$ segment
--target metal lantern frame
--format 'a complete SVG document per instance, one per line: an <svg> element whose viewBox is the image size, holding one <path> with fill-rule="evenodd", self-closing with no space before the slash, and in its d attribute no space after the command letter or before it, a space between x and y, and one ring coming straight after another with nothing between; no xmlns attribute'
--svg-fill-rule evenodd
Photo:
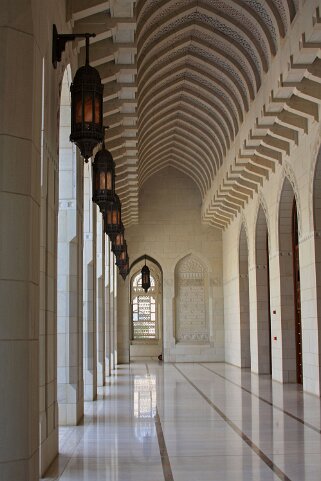
<svg viewBox="0 0 321 481"><path fill-rule="evenodd" d="M121 228L121 204L118 196L115 192L114 194L108 197L105 205L103 209L104 223L104 230L107 235L112 239L114 235L118 233Z"/></svg>
<svg viewBox="0 0 321 481"><path fill-rule="evenodd" d="M120 267L119 270L119 272L123 279L125 280L129 273L129 268L128 264L124 264L126 265Z"/></svg>
<svg viewBox="0 0 321 481"><path fill-rule="evenodd" d="M117 255L121 253L125 248L126 243L124 235L125 229L123 224L121 221L121 227L119 231L110 237L112 237L112 249L115 255Z"/></svg>
<svg viewBox="0 0 321 481"><path fill-rule="evenodd" d="M80 38L85 38L86 44L86 56L85 65L79 68L76 73L70 88L71 96L71 126L70 141L75 143L78 147L85 161L88 162L89 157L92 157L94 148L103 141L104 137L103 118L103 86L98 70L89 65L89 39L97 35L93 33L75 34L58 34L55 24L53 26L52 62L55 69L57 66L57 62L61 61L61 56L67 42Z"/></svg>
<svg viewBox="0 0 321 481"><path fill-rule="evenodd" d="M145 257L145 264L142 268L141 272L142 278L142 288L143 288L145 292L147 292L151 285L150 278L150 270L148 266L146 264L146 254Z"/></svg>
<svg viewBox="0 0 321 481"><path fill-rule="evenodd" d="M105 148L105 139L102 144L102 148L96 153L92 167L92 194L93 192L92 200L98 205L101 212L104 212L108 199L113 197L115 193L115 163L111 153Z"/></svg>
<svg viewBox="0 0 321 481"><path fill-rule="evenodd" d="M116 265L118 266L119 272L119 274L123 277L124 281L129 273L129 257L127 252L124 260L122 260L118 257L116 255Z"/></svg>
<svg viewBox="0 0 321 481"><path fill-rule="evenodd" d="M124 239L124 245L122 251L116 254L115 253L116 259L116 264L120 269L120 267L125 265L128 260L127 242Z"/></svg>

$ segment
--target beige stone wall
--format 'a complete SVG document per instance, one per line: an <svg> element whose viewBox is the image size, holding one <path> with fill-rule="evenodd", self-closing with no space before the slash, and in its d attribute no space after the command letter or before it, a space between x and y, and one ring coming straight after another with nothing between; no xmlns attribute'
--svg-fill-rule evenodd
<svg viewBox="0 0 321 481"><path fill-rule="evenodd" d="M146 254L156 260L163 270L163 324L164 360L169 361L218 361L224 359L223 307L222 286L222 249L221 232L214 228L202 225L200 218L201 197L198 189L192 180L175 169L167 168L156 174L143 185L140 195L140 220L138 225L128 228L125 233L131 262ZM208 341L197 340L176 342L175 333L175 269L179 261L192 253L204 267L208 281L208 287L206 299L206 307L208 318ZM118 284L118 346L120 362L127 362L129 357L129 281L123 282L119 277Z"/></svg>

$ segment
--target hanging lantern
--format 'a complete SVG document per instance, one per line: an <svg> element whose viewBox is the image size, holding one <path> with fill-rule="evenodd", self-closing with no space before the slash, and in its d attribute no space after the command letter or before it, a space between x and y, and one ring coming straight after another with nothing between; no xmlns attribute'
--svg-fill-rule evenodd
<svg viewBox="0 0 321 481"><path fill-rule="evenodd" d="M92 190L93 194L92 200L98 205L101 212L104 212L106 205L107 199L113 197L115 190L115 164L113 158L111 154L105 147L105 143L103 140L102 149L98 151L95 157L94 161L92 165L93 169L92 178L93 186Z"/></svg>
<svg viewBox="0 0 321 481"><path fill-rule="evenodd" d="M141 271L142 279L142 286L145 291L146 293L150 287L151 283L150 282L150 270L146 264L146 255L145 258L145 264L142 269Z"/></svg>
<svg viewBox="0 0 321 481"><path fill-rule="evenodd" d="M126 255L125 259L121 259L118 257L116 257L116 264L118 267L120 275L124 278L124 281L129 272L129 258L127 252Z"/></svg>
<svg viewBox="0 0 321 481"><path fill-rule="evenodd" d="M70 141L76 143L80 150L81 154L87 163L89 157L93 156L93 150L98 143L102 142L104 137L102 104L103 105L103 87L99 73L97 70L89 65L89 38L87 35L86 40L86 61L85 66L79 68L70 87L71 95L71 128Z"/></svg>
<svg viewBox="0 0 321 481"><path fill-rule="evenodd" d="M103 123L103 85L98 71L89 65L89 38L97 36L94 34L87 33L81 34L58 34L56 26L53 24L52 58L52 62L55 69L61 59L62 53L65 49L65 44L78 38L85 38L86 44L86 57L85 66L79 68L76 73L70 88L71 94L71 128L70 141L76 143L80 150L86 162L93 155L93 150L98 143L102 142L104 137Z"/></svg>
<svg viewBox="0 0 321 481"><path fill-rule="evenodd" d="M115 253L116 259L116 265L119 267L124 266L128 260L127 245L127 243L125 239L123 245L122 250L117 253Z"/></svg>
<svg viewBox="0 0 321 481"><path fill-rule="evenodd" d="M111 237L119 232L121 228L121 204L118 196L116 193L113 195L108 197L105 206L103 210L104 220L104 227L105 233Z"/></svg>
<svg viewBox="0 0 321 481"><path fill-rule="evenodd" d="M129 273L129 267L127 264L124 266L120 267L119 272L123 279L125 280L127 276Z"/></svg>
<svg viewBox="0 0 321 481"><path fill-rule="evenodd" d="M122 251L115 254L115 258L116 262L115 263L118 267L119 269L127 264L129 264L129 260L127 248L127 243L125 239L123 249Z"/></svg>
<svg viewBox="0 0 321 481"><path fill-rule="evenodd" d="M112 238L112 249L115 255L119 254L124 250L125 246L124 229L125 231L122 221L121 223L121 227L119 231L115 234L111 236Z"/></svg>

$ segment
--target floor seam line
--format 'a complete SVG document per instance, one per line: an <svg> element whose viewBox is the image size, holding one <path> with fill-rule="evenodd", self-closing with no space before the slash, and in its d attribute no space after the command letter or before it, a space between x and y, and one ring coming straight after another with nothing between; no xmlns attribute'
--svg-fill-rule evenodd
<svg viewBox="0 0 321 481"><path fill-rule="evenodd" d="M177 367L175 363L172 363L173 366L186 380L203 398L217 413L233 430L252 450L256 454L260 457L260 458L273 472L280 480L285 481L291 481L291 479L254 443L246 434L242 432L240 428L221 411L196 385Z"/></svg>
<svg viewBox="0 0 321 481"><path fill-rule="evenodd" d="M307 427L311 429L319 434L321 434L321 430L315 427L309 423L297 417L293 414L283 409L269 401L258 395L254 393L248 389L227 378L221 374L214 371L202 363L198 363L198 365L211 372L217 376L241 389L251 395L255 397L261 401L264 402L272 407L288 416Z"/></svg>
<svg viewBox="0 0 321 481"><path fill-rule="evenodd" d="M156 414L154 419L159 447L160 455L162 466L164 478L165 481L174 481L174 479L168 454L161 422L158 411L157 404L156 405ZM150 379L150 373L149 368L147 363L145 363L148 378Z"/></svg>

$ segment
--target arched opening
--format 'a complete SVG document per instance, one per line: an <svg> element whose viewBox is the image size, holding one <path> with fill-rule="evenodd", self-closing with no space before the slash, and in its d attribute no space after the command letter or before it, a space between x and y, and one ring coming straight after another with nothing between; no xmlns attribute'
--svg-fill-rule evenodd
<svg viewBox="0 0 321 481"><path fill-rule="evenodd" d="M268 230L265 215L261 205L258 212L256 225L255 244L256 266L256 288L257 310L257 320L258 372L264 374L272 374L271 339L271 326L270 301L269 259Z"/></svg>
<svg viewBox="0 0 321 481"><path fill-rule="evenodd" d="M250 335L250 323L249 300L249 286L248 263L248 246L247 237L244 225L242 225L239 242L239 288L240 322L240 334L241 360L240 358L241 367L251 367Z"/></svg>
<svg viewBox="0 0 321 481"><path fill-rule="evenodd" d="M80 168L80 159L77 160L76 149L69 140L71 124L70 99L71 69L68 65L65 71L62 83L60 105L59 144L59 186L57 266L57 394L59 413L59 424L66 425L76 425L82 416L83 410L82 327L82 294L83 290L82 279L82 215L79 208L83 203L82 192L82 172Z"/></svg>
<svg viewBox="0 0 321 481"><path fill-rule="evenodd" d="M302 383L302 335L301 320L300 297L300 273L299 254L298 231L297 208L294 192L289 180L285 178L280 199L279 216L280 286L281 294L281 312L282 350L283 376L283 382L295 382Z"/></svg>
<svg viewBox="0 0 321 481"><path fill-rule="evenodd" d="M131 269L130 276L130 353L130 361L149 359L157 359L163 350L162 315L162 272L159 265L148 257L147 264L150 270L150 277L151 285L146 293L142 287L142 281L141 270L144 264L144 259L135 262Z"/></svg>

